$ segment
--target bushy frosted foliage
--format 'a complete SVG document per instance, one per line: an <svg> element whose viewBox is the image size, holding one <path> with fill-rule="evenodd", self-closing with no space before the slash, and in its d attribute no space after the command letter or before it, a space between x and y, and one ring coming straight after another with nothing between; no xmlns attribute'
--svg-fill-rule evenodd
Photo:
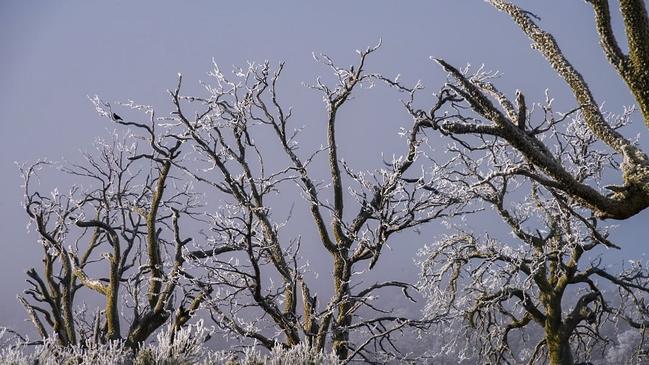
<svg viewBox="0 0 649 365"><path fill-rule="evenodd" d="M278 345L270 353L264 354L256 347L248 347L241 353L222 351L210 351L204 343L211 331L200 321L193 325L174 332L168 327L156 336L156 341L141 349L136 356L120 342L116 341L103 344L87 343L83 346L60 346L54 338L46 339L44 343L33 348L19 344L14 346L8 345L0 350L0 364L7 365L73 365L187 365L191 364L214 365L220 364L243 365L277 365L290 364L335 365L340 363L333 352L325 353L315 351L304 343L288 348ZM3 330L0 334L0 341L4 344L3 338L6 334Z"/></svg>
<svg viewBox="0 0 649 365"><path fill-rule="evenodd" d="M123 342L113 341L102 344L89 342L82 345L69 346L63 347L58 344L56 338L47 338L42 344L32 348L22 345L7 346L0 350L0 364L23 365L30 365L34 364L43 365L57 365L62 364L69 365L100 365L131 364L132 352L123 346ZM0 332L0 340L5 334L5 332Z"/></svg>
<svg viewBox="0 0 649 365"><path fill-rule="evenodd" d="M136 364L186 364L197 363L201 361L207 351L203 345L211 333L211 330L205 327L203 321L199 320L196 324L182 328L174 332L172 325L167 326L163 331L159 332L154 343L141 350L136 360Z"/></svg>
<svg viewBox="0 0 649 365"><path fill-rule="evenodd" d="M126 348L122 342L116 341L112 341L102 344L87 342L84 346L78 345L66 347L62 347L58 345L53 341L46 341L43 347L37 352L38 364L41 365L60 365L58 364L92 365L128 364L132 355L131 351Z"/></svg>
<svg viewBox="0 0 649 365"><path fill-rule="evenodd" d="M209 353L204 362L203 365L221 364L226 363L240 365L272 365L295 364L324 365L336 365L341 363L333 352L325 353L315 351L306 344L300 344L288 349L278 345L268 355L264 354L255 347L249 347L239 356L226 352L215 352Z"/></svg>

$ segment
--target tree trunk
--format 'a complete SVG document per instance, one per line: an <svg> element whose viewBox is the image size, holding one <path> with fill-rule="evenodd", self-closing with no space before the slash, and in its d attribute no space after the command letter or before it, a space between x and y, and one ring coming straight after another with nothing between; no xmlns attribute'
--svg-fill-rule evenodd
<svg viewBox="0 0 649 365"><path fill-rule="evenodd" d="M548 350L549 365L573 365L574 362L570 345L569 340L563 336L556 334L547 334L546 337L546 342Z"/></svg>
<svg viewBox="0 0 649 365"><path fill-rule="evenodd" d="M546 318L544 327L546 344L548 351L548 360L550 365L574 365L569 339L571 331L566 328L562 319L562 312L561 300L563 291L557 292L551 291L542 294L541 298L544 303L546 310ZM549 268L552 273L556 272L556 267L553 263ZM553 287L557 285L556 281L551 283Z"/></svg>
<svg viewBox="0 0 649 365"><path fill-rule="evenodd" d="M350 311L352 306L350 299L349 282L351 272L346 250L342 250L334 259L334 282L336 294L340 299L338 306L338 312L335 321L335 325L332 330L333 338L333 348L337 356L341 360L346 360L349 354L349 330L348 328L351 323L351 315Z"/></svg>
<svg viewBox="0 0 649 365"><path fill-rule="evenodd" d="M158 313L150 311L140 318L135 320L134 321L130 329L126 342L127 347L137 351L142 343L154 332L165 323L169 316L168 312L162 312Z"/></svg>

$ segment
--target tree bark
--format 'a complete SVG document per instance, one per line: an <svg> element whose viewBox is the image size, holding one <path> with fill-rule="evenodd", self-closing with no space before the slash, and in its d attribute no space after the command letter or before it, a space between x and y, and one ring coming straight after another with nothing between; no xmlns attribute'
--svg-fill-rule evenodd
<svg viewBox="0 0 649 365"><path fill-rule="evenodd" d="M334 259L334 281L336 296L341 299L338 307L338 311L335 322L335 326L333 329L333 348L339 360L346 360L349 355L349 331L348 327L351 323L352 317L350 312L352 304L350 296L349 283L351 273L349 260L347 258L347 249L342 249Z"/></svg>
<svg viewBox="0 0 649 365"><path fill-rule="evenodd" d="M562 317L562 309L561 302L563 291L555 292L547 293L542 294L542 301L544 302L546 310L545 329L545 339L548 352L549 365L574 365L570 343L570 335L572 331L566 328L565 324ZM554 272L555 268L552 267L549 269Z"/></svg>
<svg viewBox="0 0 649 365"><path fill-rule="evenodd" d="M554 365L573 365L574 363L571 347L569 341L563 336L559 333L554 333L548 332L548 329L546 329L546 337L545 337L548 350L548 356L549 364Z"/></svg>

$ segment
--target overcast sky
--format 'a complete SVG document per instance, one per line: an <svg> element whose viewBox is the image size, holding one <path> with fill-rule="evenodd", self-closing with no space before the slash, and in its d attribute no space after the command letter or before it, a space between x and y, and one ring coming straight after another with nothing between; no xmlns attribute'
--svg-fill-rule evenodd
<svg viewBox="0 0 649 365"><path fill-rule="evenodd" d="M344 65L354 63L354 50L383 41L382 49L370 60L369 69L391 75L401 74L404 81L423 80L430 93L440 86L446 76L428 57L441 57L459 66L469 63L504 72L498 86L510 95L519 88L532 100L538 100L549 87L561 105L569 106L573 103L565 87L511 21L481 0L388 1L78 1L4 1L0 3L0 199L0 270L0 324L22 329L24 315L15 298L24 287L25 270L40 263L40 251L34 236L26 234L26 216L19 203L22 198L19 175L13 161L29 161L45 157L54 160L76 160L81 150L89 150L95 137L105 136L113 127L97 116L86 95L98 94L108 100L134 100L169 110L165 89L174 87L178 71L184 73L186 86L194 87L205 78L212 59L226 68L253 60L287 61L287 72L282 83L284 101L294 106L313 141L324 132L320 96L301 85L314 79L317 74L325 72L311 57L312 51L325 52ZM542 18L541 25L555 34L572 63L585 75L599 102L606 101L607 110L619 112L633 101L626 88L606 62L599 47L589 6L580 0L518 1ZM381 145L396 139L399 124L408 121L398 110L398 97L391 96L386 110L368 111L371 104L360 102L349 110L342 127L341 149L347 158L360 163L372 158L380 162ZM627 257L641 255L646 250L640 237L649 237L648 211L622 223L616 236ZM414 275L411 257L416 246L400 254L404 275ZM646 131L637 115L634 122L643 146L649 145ZM370 116L374 125L368 128L367 120Z"/></svg>

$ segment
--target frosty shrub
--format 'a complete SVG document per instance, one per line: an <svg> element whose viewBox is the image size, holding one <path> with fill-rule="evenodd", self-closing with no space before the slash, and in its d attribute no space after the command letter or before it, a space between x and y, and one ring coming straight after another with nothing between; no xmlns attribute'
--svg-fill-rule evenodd
<svg viewBox="0 0 649 365"><path fill-rule="evenodd" d="M132 352L120 341L111 341L101 344L91 342L87 342L82 345L68 346L61 346L55 337L51 337L44 340L43 343L32 348L21 343L17 343L5 346L0 350L0 364L7 365L58 365L62 364L67 365L99 365L132 364ZM0 332L0 341L6 335L6 331Z"/></svg>
<svg viewBox="0 0 649 365"><path fill-rule="evenodd" d="M121 341L113 341L103 344L88 342L83 345L61 346L54 337L46 339L43 343L32 348L23 344L10 340L6 330L0 331L0 343L4 344L0 351L0 364L5 365L169 365L188 365L192 364L213 365L223 364L240 365L276 365L291 364L332 365L341 364L334 352L321 353L304 344L288 348L279 344L269 352L264 353L255 346L247 347L239 353L224 351L212 351L204 344L213 331L205 326L201 320L174 333L172 326L168 326L157 334L155 341L142 348L136 355Z"/></svg>
<svg viewBox="0 0 649 365"><path fill-rule="evenodd" d="M223 351L209 353L202 364L206 365L218 364L255 365L259 364L268 365L298 364L321 365L332 365L343 364L338 359L334 352L325 353L316 351L305 344L300 344L289 349L279 345L273 348L270 354L264 354L256 347L247 347L243 353L239 355Z"/></svg>
<svg viewBox="0 0 649 365"><path fill-rule="evenodd" d="M157 334L155 342L144 348L138 353L135 363L139 365L158 364L186 364L199 363L205 356L208 351L203 345L211 334L211 330L205 327L203 321L199 320L196 324L185 327L175 332L172 325L168 325L165 329Z"/></svg>

